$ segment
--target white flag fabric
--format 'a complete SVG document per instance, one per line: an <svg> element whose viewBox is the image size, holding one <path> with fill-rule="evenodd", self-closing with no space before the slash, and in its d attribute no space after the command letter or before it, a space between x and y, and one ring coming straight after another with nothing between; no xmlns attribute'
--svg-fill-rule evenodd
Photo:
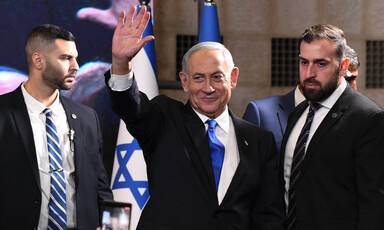
<svg viewBox="0 0 384 230"><path fill-rule="evenodd" d="M141 212L149 198L148 184L147 177L146 166L141 148L139 146L136 139L133 138L127 130L124 122L120 121L116 150L112 175L111 186L114 196L115 201L126 202L132 203L132 212L130 228L132 230L136 229L137 224L140 217ZM147 95L150 100L158 94L157 75L154 45L154 41L152 40L138 53L132 61L134 74L135 74L139 89ZM152 20L150 20L144 33L143 36L153 35Z"/></svg>

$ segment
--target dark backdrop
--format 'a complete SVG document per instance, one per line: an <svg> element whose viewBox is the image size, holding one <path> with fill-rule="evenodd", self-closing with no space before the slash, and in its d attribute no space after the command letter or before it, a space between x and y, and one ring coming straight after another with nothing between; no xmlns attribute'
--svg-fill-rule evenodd
<svg viewBox="0 0 384 230"><path fill-rule="evenodd" d="M24 45L26 37L31 30L38 25L48 23L58 25L72 32L76 38L76 42L79 55L78 61L80 66L90 62L111 62L111 42L113 30L102 25L88 20L81 20L76 18L76 14L79 9L86 7L93 7L103 9L110 7L111 2L107 0L28 0L24 1L16 0L0 0L0 42L1 46L0 57L0 66L10 67L23 72L27 75L27 66L24 54ZM109 103L109 97L104 86L100 86L96 89L88 89L93 91L91 97L84 95L88 99L84 100L77 98L75 99L96 109L99 116L104 140L104 146L103 148L104 154L103 158L109 178L111 174L118 129L119 119L111 110ZM88 93L85 90L83 94Z"/></svg>

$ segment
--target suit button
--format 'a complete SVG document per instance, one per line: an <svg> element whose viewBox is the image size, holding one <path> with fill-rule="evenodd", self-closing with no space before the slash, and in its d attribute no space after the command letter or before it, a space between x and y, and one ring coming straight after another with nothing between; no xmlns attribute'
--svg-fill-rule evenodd
<svg viewBox="0 0 384 230"><path fill-rule="evenodd" d="M219 212L218 211L214 211L213 214L214 217L219 217Z"/></svg>
<svg viewBox="0 0 384 230"><path fill-rule="evenodd" d="M33 230L37 230L37 227L34 227Z"/></svg>
<svg viewBox="0 0 384 230"><path fill-rule="evenodd" d="M34 204L38 205L36 204L40 204L40 200L36 200L35 199Z"/></svg>

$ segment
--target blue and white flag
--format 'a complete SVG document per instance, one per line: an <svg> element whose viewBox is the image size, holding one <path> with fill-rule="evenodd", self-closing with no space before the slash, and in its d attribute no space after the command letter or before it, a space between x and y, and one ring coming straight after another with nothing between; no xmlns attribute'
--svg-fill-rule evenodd
<svg viewBox="0 0 384 230"><path fill-rule="evenodd" d="M124 122L120 121L119 131L117 141L116 152L112 174L111 187L116 201L127 202L132 203L132 212L130 229L136 229L140 216L141 212L149 198L148 184L146 166L141 148L139 146L137 140L133 138L127 130ZM157 73L155 55L154 41L152 40L143 47L132 61L134 74L137 76L137 81L139 89L147 95L150 100L158 94L157 77ZM143 33L143 37L153 35L152 22L153 24L152 17ZM150 7L146 9L150 12Z"/></svg>
<svg viewBox="0 0 384 230"><path fill-rule="evenodd" d="M204 42L209 41L222 43L221 39L219 25L217 9L217 7L213 0L206 0L203 7L200 20L200 25L198 42Z"/></svg>

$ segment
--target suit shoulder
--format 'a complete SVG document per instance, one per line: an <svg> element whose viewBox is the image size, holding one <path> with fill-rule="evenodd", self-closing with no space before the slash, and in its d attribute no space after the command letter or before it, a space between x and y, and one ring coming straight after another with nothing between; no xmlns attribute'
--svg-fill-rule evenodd
<svg viewBox="0 0 384 230"><path fill-rule="evenodd" d="M96 111L92 108L90 106L79 103L75 101L64 96L61 96L60 98L64 106L64 107L68 107L75 111L85 113L96 113Z"/></svg>
<svg viewBox="0 0 384 230"><path fill-rule="evenodd" d="M252 101L249 103L251 103L258 106L269 105L274 103L278 103L283 96L281 95L277 95L273 96L257 100Z"/></svg>
<svg viewBox="0 0 384 230"><path fill-rule="evenodd" d="M7 93L2 95L0 95L0 108L3 108L1 111L4 111L4 108L12 108L16 108L22 105L26 105L25 104L21 89L19 86L18 88L13 91Z"/></svg>
<svg viewBox="0 0 384 230"><path fill-rule="evenodd" d="M254 124L244 119L243 119L236 117L236 123L237 123L239 127L249 130L252 134L256 133L261 136L268 136L272 134L273 133L269 131Z"/></svg>
<svg viewBox="0 0 384 230"><path fill-rule="evenodd" d="M183 103L177 100L171 98L165 95L159 95L155 97L151 100L152 103L164 108L167 109L170 107L178 107L182 108L184 105Z"/></svg>
<svg viewBox="0 0 384 230"><path fill-rule="evenodd" d="M10 92L2 95L0 95L0 103L1 105L5 105L11 103L12 100L11 100L14 96L14 92Z"/></svg>
<svg viewBox="0 0 384 230"><path fill-rule="evenodd" d="M375 102L374 101L358 92L352 95L353 99L350 104L353 109L358 109L359 111L363 111L369 113L380 111L384 111L382 110L384 109Z"/></svg>
<svg viewBox="0 0 384 230"><path fill-rule="evenodd" d="M260 99L249 102L251 103L260 105L273 104L277 104L288 100L290 101L294 101L294 91L296 90L293 90L284 95L276 95Z"/></svg>

